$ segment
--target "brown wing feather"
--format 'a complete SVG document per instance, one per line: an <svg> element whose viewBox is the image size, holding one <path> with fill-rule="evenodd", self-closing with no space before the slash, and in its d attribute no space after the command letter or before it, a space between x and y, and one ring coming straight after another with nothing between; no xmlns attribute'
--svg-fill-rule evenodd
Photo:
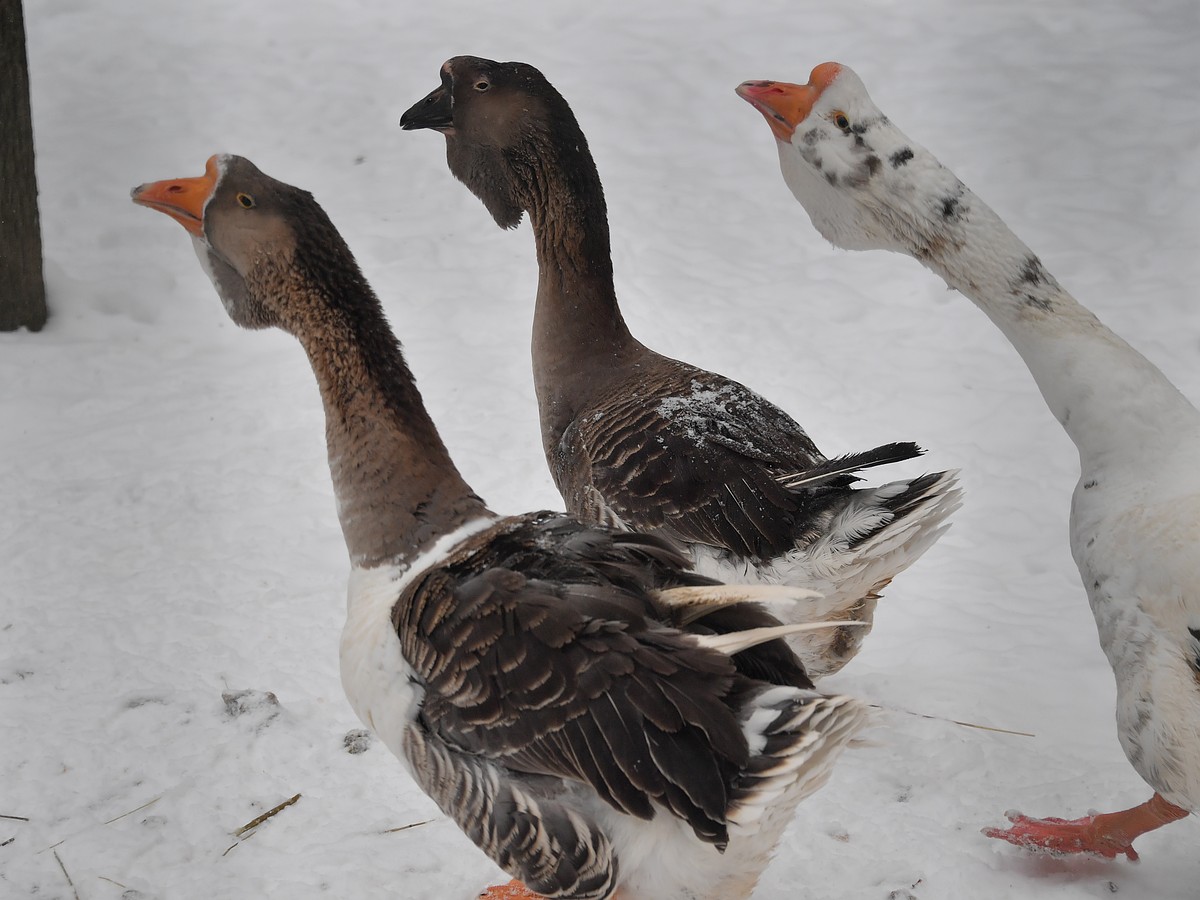
<svg viewBox="0 0 1200 900"><path fill-rule="evenodd" d="M419 722L432 737L458 751L486 758L518 773L556 776L584 782L615 808L642 818L652 817L654 799L688 822L702 839L723 844L730 778L748 760L748 747L729 697L740 675L729 657L699 648L682 633L656 622L651 591L696 578L680 570L671 547L649 538L582 526L565 517L546 517L489 540L484 549L417 579L396 604L394 619L404 654L426 691Z"/></svg>
<svg viewBox="0 0 1200 900"><path fill-rule="evenodd" d="M662 357L660 365L635 383L617 383L589 404L600 415L584 410L565 432L552 462L555 478L571 512L590 521L618 520L633 529L658 530L678 540L724 547L741 556L775 556L805 538L803 522L819 521L824 510L845 504L853 475L834 476L804 491L790 490L779 483L779 477L820 467L827 461L796 421L774 405L736 381ZM599 497L607 508L607 516L600 515Z"/></svg>

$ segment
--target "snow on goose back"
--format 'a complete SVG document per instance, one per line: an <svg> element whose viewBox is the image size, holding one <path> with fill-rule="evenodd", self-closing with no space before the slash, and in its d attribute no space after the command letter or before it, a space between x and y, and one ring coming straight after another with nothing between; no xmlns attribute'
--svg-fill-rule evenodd
<svg viewBox="0 0 1200 900"><path fill-rule="evenodd" d="M1136 857L1131 841L1140 834L1200 809L1200 594L1200 481L1194 461L1200 457L1200 413L1159 370L1074 299L1000 217L923 147L909 139L875 106L858 76L844 65L825 63L816 67L806 85L769 81L745 81L736 91L763 114L775 137L784 180L820 232L835 245L849 249L888 249L912 255L983 309L1024 359L1048 406L1079 450L1081 472L1071 509L1071 547L1096 620L1100 641L1116 676L1118 736L1129 761L1156 792L1150 801L1130 810L1066 822L1013 815L1010 830L989 829L984 833L1032 848Z"/></svg>
<svg viewBox="0 0 1200 900"><path fill-rule="evenodd" d="M874 487L854 487L858 470L913 458L921 451L905 441L829 460L798 423L778 407L738 382L649 350L630 334L616 301L604 191L586 139L568 103L534 66L457 56L441 67L441 85L403 114L402 127L443 132L450 171L479 197L501 227L514 227L527 212L533 231L539 269L533 336L533 367L547 461L569 511L586 520L661 533L688 549L700 570L723 580L781 582L817 590L825 601L777 611L792 622L843 617L869 622L881 589L936 541L959 499L953 473L942 472ZM792 643L813 677L836 671L856 654L867 628L798 636Z"/></svg>
<svg viewBox="0 0 1200 900"><path fill-rule="evenodd" d="M243 157L210 158L204 176L142 185L133 200L168 214L186 228L232 319L247 328L279 327L297 337L307 354L324 402L330 469L352 570L341 650L342 685L357 714L407 766L420 787L502 868L543 894L603 900L622 888L637 896L741 897L748 895L800 800L828 779L834 759L864 718L857 701L815 693L796 657L776 638L792 631L761 610L762 588L728 588L689 572L682 557L660 538L587 525L558 512L499 517L466 484L448 456L378 302L341 237L311 195L267 176Z"/></svg>

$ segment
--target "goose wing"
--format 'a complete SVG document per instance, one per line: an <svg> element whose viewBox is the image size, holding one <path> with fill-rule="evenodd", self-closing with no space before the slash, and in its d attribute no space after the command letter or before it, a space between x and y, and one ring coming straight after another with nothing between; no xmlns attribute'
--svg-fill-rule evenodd
<svg viewBox="0 0 1200 900"><path fill-rule="evenodd" d="M586 785L601 801L624 813L648 820L655 815L655 801L688 822L702 840L724 843L729 777L748 760L748 747L729 698L738 674L730 657L703 647L690 635L655 621L653 591L662 586L656 575L670 549L636 536L636 541L560 519L494 540L464 561L436 568L414 581L394 609L393 620L406 659L425 692L416 726L426 741L521 776L546 776ZM461 823L479 810L446 809Z"/></svg>
<svg viewBox="0 0 1200 900"><path fill-rule="evenodd" d="M659 383L619 384L573 422L563 435L553 466L557 483L573 512L590 521L658 531L684 544L699 543L725 548L742 557L771 558L820 536L831 513L845 503L858 469L917 456L920 451L914 444L895 444L836 460L826 459L799 425L782 410L745 386L712 373L677 363Z"/></svg>

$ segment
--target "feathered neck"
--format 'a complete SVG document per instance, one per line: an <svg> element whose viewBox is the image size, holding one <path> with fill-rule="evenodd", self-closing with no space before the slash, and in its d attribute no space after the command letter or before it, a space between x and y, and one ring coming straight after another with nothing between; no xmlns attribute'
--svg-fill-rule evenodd
<svg viewBox="0 0 1200 900"><path fill-rule="evenodd" d="M308 273L295 267L276 273L272 290L288 292L289 300L284 327L299 339L308 356L318 383L325 411L329 464L343 533L352 563L364 567L411 560L441 536L489 511L460 476L426 410L409 369L377 299L350 258Z"/></svg>
<svg viewBox="0 0 1200 900"><path fill-rule="evenodd" d="M529 216L536 245L539 275L532 339L534 378L541 413L543 440L548 450L555 446L564 428L573 420L583 400L644 348L632 337L620 312L614 287L607 210L599 176L585 138L564 101L549 127L537 133L520 157L522 165L510 167L516 193Z"/></svg>
<svg viewBox="0 0 1200 900"><path fill-rule="evenodd" d="M1006 336L1028 366L1049 408L1078 448L1084 469L1113 460L1149 459L1157 452L1173 453L1179 430L1200 431L1200 414L1163 373L1064 290L1036 256L989 207L926 150L898 133L876 145L877 159L861 192L870 216L891 239L880 244L909 253L978 305Z"/></svg>

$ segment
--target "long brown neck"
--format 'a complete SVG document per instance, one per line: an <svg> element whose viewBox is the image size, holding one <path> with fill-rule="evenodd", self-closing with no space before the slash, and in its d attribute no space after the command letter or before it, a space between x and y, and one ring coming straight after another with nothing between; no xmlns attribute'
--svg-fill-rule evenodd
<svg viewBox="0 0 1200 900"><path fill-rule="evenodd" d="M489 512L459 474L427 413L399 347L376 300L364 282L349 287L362 293L352 300L340 295L334 307L310 283L298 288L311 296L302 321L287 323L306 350L318 382L325 409L329 463L344 537L353 564L364 567L411 560L440 536Z"/></svg>
<svg viewBox="0 0 1200 900"><path fill-rule="evenodd" d="M558 134L554 148L535 156L521 195L532 225L539 267L539 279L532 338L534 378L541 414L544 443L549 449L578 412L579 403L629 360L645 350L632 336L622 317L615 294L606 206L598 174L581 132Z"/></svg>

